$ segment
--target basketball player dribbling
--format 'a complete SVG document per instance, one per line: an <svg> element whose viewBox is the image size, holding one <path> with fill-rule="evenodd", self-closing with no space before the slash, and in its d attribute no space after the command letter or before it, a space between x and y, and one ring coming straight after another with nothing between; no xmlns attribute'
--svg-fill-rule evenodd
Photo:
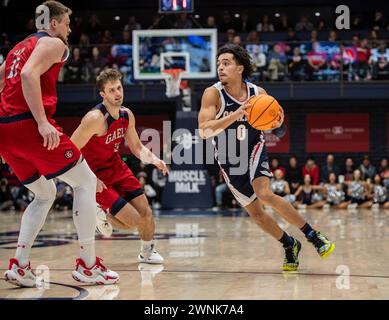
<svg viewBox="0 0 389 320"><path fill-rule="evenodd" d="M87 162L98 178L97 201L103 210L108 210L107 219L114 228L121 229L137 228L141 239L141 251L138 257L140 262L155 264L163 263L163 257L155 250L153 240L155 225L151 208L139 182L128 167L122 160L118 152L121 143L125 140L134 155L145 162L153 164L162 171L164 175L168 174L168 169L165 162L161 160L142 144L136 131L134 115L130 110L122 106L124 98L121 73L114 69L106 69L97 76L97 86L103 101L86 114L70 139L81 151ZM104 234L104 230L100 231Z"/></svg>
<svg viewBox="0 0 389 320"><path fill-rule="evenodd" d="M252 69L250 56L246 50L238 45L227 45L219 49L217 57L217 69L219 82L208 88L203 93L199 118L199 132L203 139L213 137L217 160L227 184L235 197L257 224L261 228L283 244L285 255L282 270L287 271L296 271L299 265L298 255L301 249L301 243L289 235L279 227L275 220L264 212L262 203L271 207L291 224L298 227L305 235L308 241L312 243L321 257L327 257L334 249L334 244L321 233L313 229L299 214L288 201L273 193L270 186L270 179L272 175L269 169L268 157L263 133L251 127L246 120L248 103L246 103L251 96L256 95L267 94L265 90L245 80L250 76ZM240 143L247 142L249 159L248 172L242 175L232 175L230 169L234 166L234 162L220 141L220 134L225 130L234 130L238 133L243 129L239 126L244 126L245 134L243 139L236 138L236 150L240 150ZM283 111L281 111L279 122L275 124L274 128L280 128L283 121ZM219 160L223 158L223 163Z"/></svg>
<svg viewBox="0 0 389 320"><path fill-rule="evenodd" d="M15 285L23 287L36 287L36 279L29 262L31 248L45 221L47 215L56 197L56 186L52 179L56 177L64 181L74 189L73 221L76 227L80 249L80 257L76 262L76 269L72 274L74 279L83 282L95 284L112 284L119 280L118 274L106 268L95 254L95 237L96 177L83 159L80 152L67 136L62 133L52 117L55 112L57 100L56 83L60 70L68 56L67 38L71 31L69 27L71 10L55 0L43 3L49 11L49 21L45 28L31 35L16 45L9 53L5 62L0 68L0 89L3 88L1 93L0 124L1 157L8 163L22 183L34 193L35 197L23 214L15 258L10 259L9 269L5 273L6 280Z"/></svg>

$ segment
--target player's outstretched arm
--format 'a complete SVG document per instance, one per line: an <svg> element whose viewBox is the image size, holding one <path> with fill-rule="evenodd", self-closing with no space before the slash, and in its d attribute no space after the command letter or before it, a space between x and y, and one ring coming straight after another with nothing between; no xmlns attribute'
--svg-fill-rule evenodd
<svg viewBox="0 0 389 320"><path fill-rule="evenodd" d="M67 49L64 43L58 38L44 37L39 40L28 60L21 70L21 79L23 94L26 101L38 125L38 129L44 140L43 146L51 150L56 148L59 144L61 133L56 130L48 121L45 112L42 99L40 77L56 63L60 63Z"/></svg>
<svg viewBox="0 0 389 320"><path fill-rule="evenodd" d="M132 112L128 109L126 109L129 115L129 124L125 135L125 139L132 153L139 159L143 162L155 165L159 169L163 172L164 175L167 175L169 172L165 162L159 158L141 143L135 125L135 118Z"/></svg>
<svg viewBox="0 0 389 320"><path fill-rule="evenodd" d="M229 126L233 123L248 113L244 110L248 107L248 104L244 104L234 112L227 116L220 119L216 120L217 110L219 102L219 95L217 89L212 87L210 87L205 90L203 94L201 103L201 107L198 118L198 122L199 134L202 139L207 139L207 138L215 136L219 134Z"/></svg>
<svg viewBox="0 0 389 320"><path fill-rule="evenodd" d="M6 63L4 62L0 67L0 93L1 93L4 87L5 81L5 69Z"/></svg>
<svg viewBox="0 0 389 320"><path fill-rule="evenodd" d="M105 124L104 117L99 110L92 110L85 115L81 121L80 125L77 128L73 133L70 139L77 147L80 151L88 142L94 135L99 135L104 133L105 129Z"/></svg>

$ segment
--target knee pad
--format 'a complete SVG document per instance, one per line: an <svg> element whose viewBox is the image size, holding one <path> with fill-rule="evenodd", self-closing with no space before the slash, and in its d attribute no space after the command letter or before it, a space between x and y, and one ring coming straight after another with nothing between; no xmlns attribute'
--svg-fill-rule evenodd
<svg viewBox="0 0 389 320"><path fill-rule="evenodd" d="M39 179L34 182L25 186L33 192L35 196L34 200L42 202L52 203L55 201L56 195L56 186L53 180L48 180L43 176L42 175Z"/></svg>

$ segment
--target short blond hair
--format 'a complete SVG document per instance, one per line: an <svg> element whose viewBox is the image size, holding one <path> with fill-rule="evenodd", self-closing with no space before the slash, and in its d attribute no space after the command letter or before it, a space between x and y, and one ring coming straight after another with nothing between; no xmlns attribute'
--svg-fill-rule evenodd
<svg viewBox="0 0 389 320"><path fill-rule="evenodd" d="M104 88L107 83L108 82L112 81L121 80L122 78L122 74L116 69L109 68L104 70L97 76L96 83L97 87L99 90L100 91L104 91Z"/></svg>
<svg viewBox="0 0 389 320"><path fill-rule="evenodd" d="M50 19L50 20L55 19L59 22L61 22L64 14L68 14L70 15L72 14L72 10L61 3L57 1L46 1L41 4L45 6L49 9ZM36 14L36 18L38 18L40 14Z"/></svg>

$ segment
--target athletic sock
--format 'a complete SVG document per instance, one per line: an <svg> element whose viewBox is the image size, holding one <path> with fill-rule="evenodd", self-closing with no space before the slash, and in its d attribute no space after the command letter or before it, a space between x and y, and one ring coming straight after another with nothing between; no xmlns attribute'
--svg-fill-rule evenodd
<svg viewBox="0 0 389 320"><path fill-rule="evenodd" d="M307 223L301 228L299 229L304 233L306 237L309 237L311 232L315 230L310 226L311 225Z"/></svg>
<svg viewBox="0 0 389 320"><path fill-rule="evenodd" d="M294 243L294 239L285 232L284 232L281 238L281 239L277 240L283 244L283 247L289 247L293 245Z"/></svg>
<svg viewBox="0 0 389 320"><path fill-rule="evenodd" d="M88 243L84 243L81 245L80 246L80 258L84 261L86 266L89 268L93 267L95 265L96 261L95 248L95 244L93 240L92 242Z"/></svg>
<svg viewBox="0 0 389 320"><path fill-rule="evenodd" d="M15 255L15 259L17 259L19 263L19 266L23 268L28 265L32 244L22 243L24 242L18 242L17 247L16 253Z"/></svg>

